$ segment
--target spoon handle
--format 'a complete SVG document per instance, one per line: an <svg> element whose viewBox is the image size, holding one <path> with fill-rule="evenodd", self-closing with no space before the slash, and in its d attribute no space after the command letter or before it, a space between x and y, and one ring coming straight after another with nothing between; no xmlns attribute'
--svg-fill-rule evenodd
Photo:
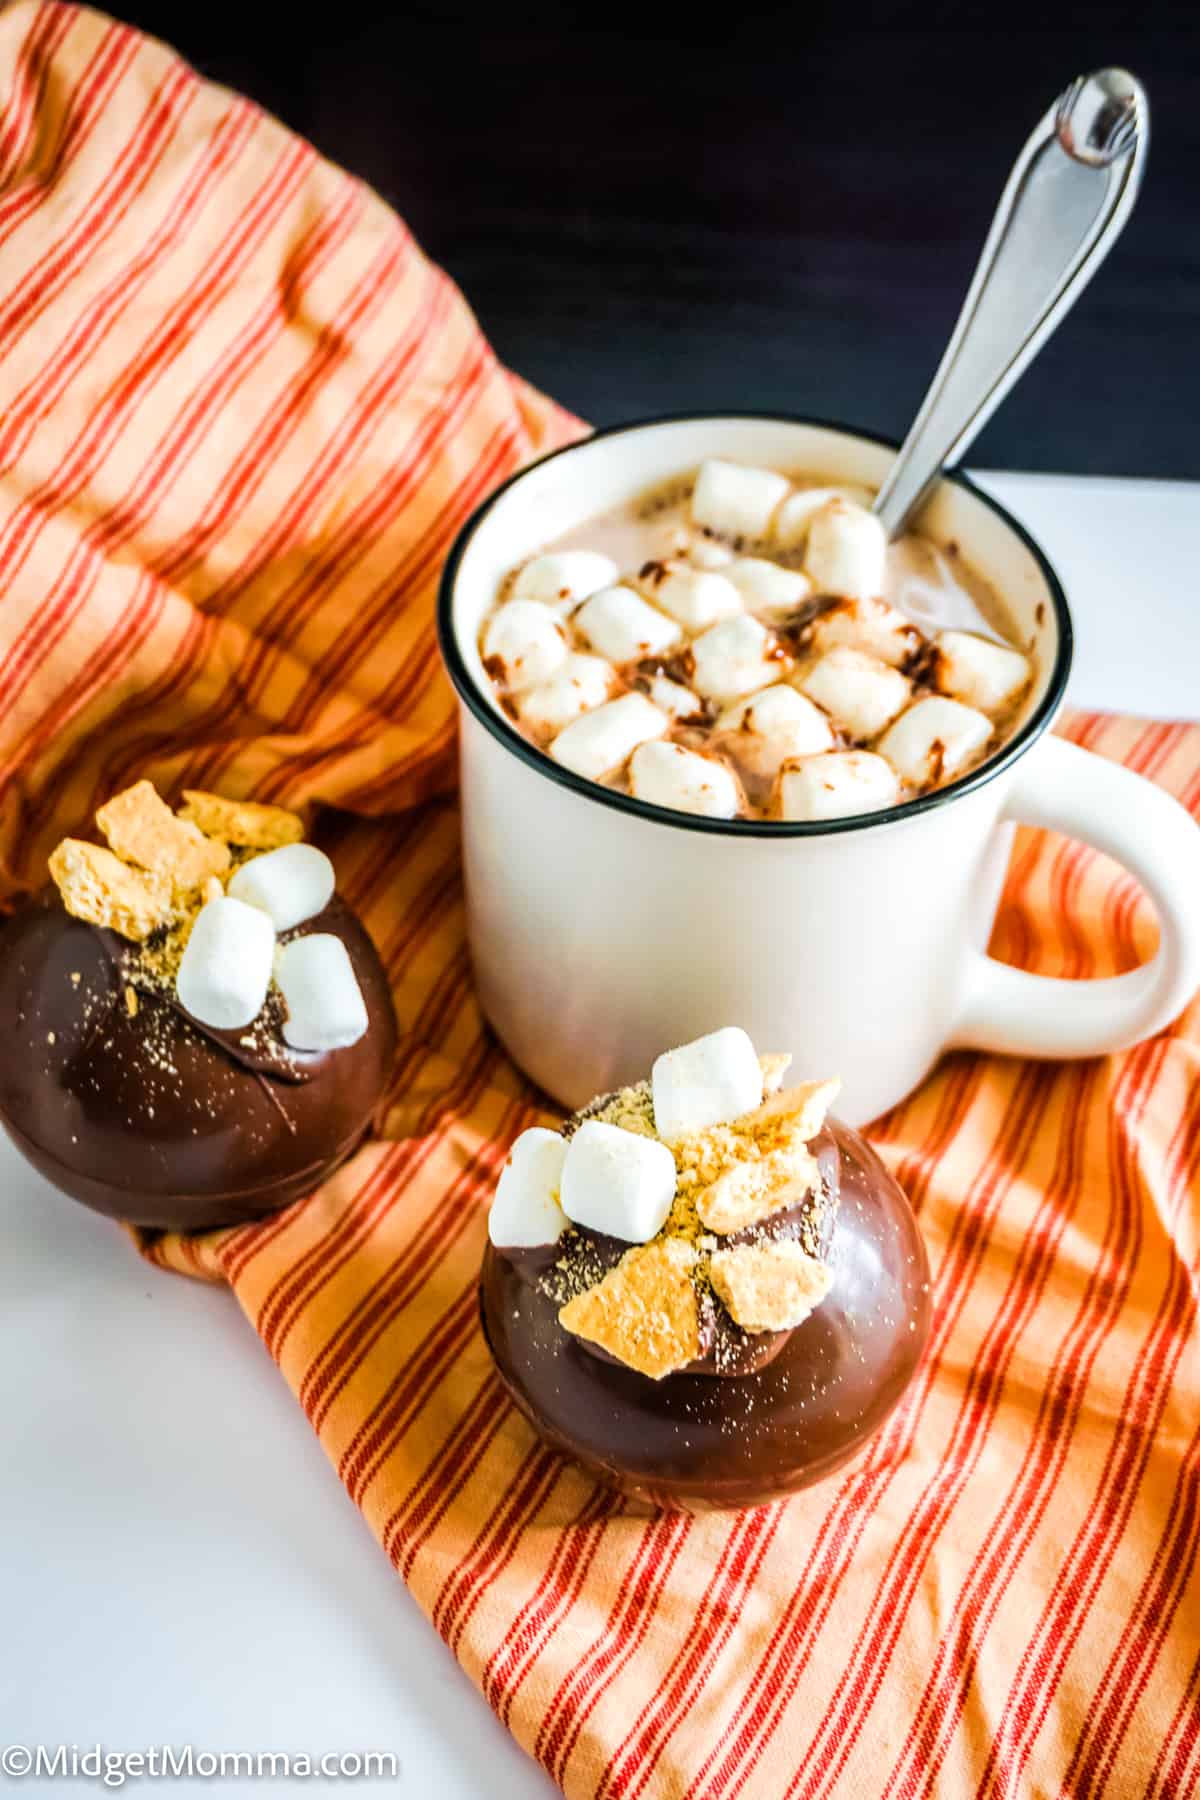
<svg viewBox="0 0 1200 1800"><path fill-rule="evenodd" d="M1119 235L1136 199L1148 144L1148 105L1142 86L1123 70L1111 69L1075 81L1047 112L1026 143L1009 177L952 337L919 412L873 507L892 538L902 530L945 465L957 460L1078 297Z"/></svg>

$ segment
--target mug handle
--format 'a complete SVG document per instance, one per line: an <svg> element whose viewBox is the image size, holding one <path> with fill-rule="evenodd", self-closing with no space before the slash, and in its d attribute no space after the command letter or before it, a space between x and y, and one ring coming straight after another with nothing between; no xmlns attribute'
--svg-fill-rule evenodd
<svg viewBox="0 0 1200 1800"><path fill-rule="evenodd" d="M1152 1036L1176 1018L1200 984L1200 829L1185 808L1155 784L1066 740L1047 734L1023 761L1004 808L1004 818L1065 833L1116 859L1139 881L1157 910L1160 945L1151 961L1129 973L1086 981L1034 976L976 951L969 968L963 1006L951 1039L951 1045L1043 1058L1088 1057L1121 1050Z"/></svg>

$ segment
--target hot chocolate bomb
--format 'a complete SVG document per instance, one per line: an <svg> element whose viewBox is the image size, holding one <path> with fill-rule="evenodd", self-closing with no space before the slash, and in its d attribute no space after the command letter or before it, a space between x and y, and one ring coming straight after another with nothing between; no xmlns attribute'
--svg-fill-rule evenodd
<svg viewBox="0 0 1200 1800"><path fill-rule="evenodd" d="M342 946L365 1015L354 1041L304 1048L289 1044L287 1004L273 985L249 1024L209 1024L187 1012L178 990L178 959L203 893L183 897L166 881L95 846L68 840L51 862L66 899L52 887L0 926L0 1122L23 1154L54 1185L97 1211L147 1227L201 1230L253 1220L308 1194L358 1145L385 1086L395 1052L396 1026L386 975L371 939L351 909L333 893L303 922L268 934L274 952L312 936ZM186 810L203 821L225 867L204 907L229 878L256 865L300 834L296 815L194 794ZM164 823L159 814L144 791L145 815Z"/></svg>
<svg viewBox="0 0 1200 1800"><path fill-rule="evenodd" d="M511 1180L495 1205L480 1283L484 1331L502 1377L518 1408L545 1439L610 1485L653 1504L690 1510L763 1504L820 1480L856 1454L892 1412L916 1370L929 1330L929 1271L920 1231L901 1190L860 1135L823 1115L833 1084L812 1084L768 1099L705 1147L705 1126L671 1142L681 1180L656 1228L652 1211L644 1247L553 1213L555 1166L567 1212L580 1211L548 1132L509 1161L526 1164L526 1204L513 1206ZM565 1149L588 1120L621 1121L640 1135L655 1128L654 1090L649 1082L596 1102L566 1125ZM748 1180L728 1160L748 1148L760 1172ZM725 1186L685 1185L689 1161ZM779 1059L763 1059L768 1090L779 1079ZM753 1053L743 1032L713 1035L741 1039L743 1064ZM677 1300L685 1297L686 1331L679 1336ZM711 1039L672 1054L685 1057Z"/></svg>

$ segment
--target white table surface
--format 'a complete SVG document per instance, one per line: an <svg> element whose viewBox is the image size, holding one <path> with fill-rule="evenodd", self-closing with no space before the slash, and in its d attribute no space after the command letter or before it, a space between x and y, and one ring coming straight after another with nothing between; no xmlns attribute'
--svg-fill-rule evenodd
<svg viewBox="0 0 1200 1800"><path fill-rule="evenodd" d="M556 1791L507 1736L391 1572L277 1372L229 1294L157 1272L140 1262L117 1229L46 1187L3 1141L0 1145L0 1665L0 1741L135 1750L166 1743L203 1750L396 1751L400 1779L349 1783L350 1791L398 1791L450 1800L530 1800ZM1077 704L1183 717L1197 710L1197 572L1200 568L1200 484L990 474L982 479L1041 539L1072 597L1079 642L1070 698ZM252 1791L242 1777L229 1778L220 1792ZM61 1782L29 1783L30 1793L58 1790Z"/></svg>

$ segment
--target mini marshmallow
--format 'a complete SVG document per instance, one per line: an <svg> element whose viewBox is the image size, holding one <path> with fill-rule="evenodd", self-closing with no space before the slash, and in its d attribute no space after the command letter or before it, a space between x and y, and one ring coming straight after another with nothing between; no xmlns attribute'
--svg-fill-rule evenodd
<svg viewBox="0 0 1200 1800"><path fill-rule="evenodd" d="M867 741L878 735L903 710L911 695L911 683L902 673L876 658L843 645L830 651L808 672L801 684L803 691L833 716L850 738Z"/></svg>
<svg viewBox="0 0 1200 1800"><path fill-rule="evenodd" d="M286 845L253 858L238 869L228 883L228 893L240 901L257 908L269 916L277 932L285 932L322 911L332 898L335 886L335 872L329 858L314 846L302 842Z"/></svg>
<svg viewBox="0 0 1200 1800"><path fill-rule="evenodd" d="M723 569L734 560L734 553L724 545L704 535L698 535L691 542L687 549L688 558L696 568L707 570Z"/></svg>
<svg viewBox="0 0 1200 1800"><path fill-rule="evenodd" d="M491 618L484 633L483 652L485 663L499 662L503 682L515 693L548 680L564 662L567 654L567 639L562 623L547 605L519 598L506 603Z"/></svg>
<svg viewBox="0 0 1200 1800"><path fill-rule="evenodd" d="M705 716L705 703L691 689L659 673L651 678L648 691L651 702L672 718L678 720Z"/></svg>
<svg viewBox="0 0 1200 1800"><path fill-rule="evenodd" d="M789 484L782 476L764 469L711 459L701 465L692 498L692 517L697 525L733 539L761 539L767 536L772 514L788 494Z"/></svg>
<svg viewBox="0 0 1200 1800"><path fill-rule="evenodd" d="M584 1120L570 1138L562 1171L560 1199L564 1214L578 1225L634 1244L651 1240L665 1223L674 1197L676 1181L675 1160L665 1143L598 1120Z"/></svg>
<svg viewBox="0 0 1200 1800"><path fill-rule="evenodd" d="M298 936L279 948L275 957L275 980L284 998L287 1014L282 1030L285 1041L294 1048L315 1051L330 1051L354 1044L368 1029L367 1011L347 948L340 938L326 932Z"/></svg>
<svg viewBox="0 0 1200 1800"><path fill-rule="evenodd" d="M563 1166L567 1152L567 1142L559 1133L536 1126L523 1132L512 1146L498 1182L488 1219L490 1242L500 1247L537 1247L555 1244L569 1224L559 1202Z"/></svg>
<svg viewBox="0 0 1200 1800"><path fill-rule="evenodd" d="M622 767L639 744L663 736L669 726L668 716L641 693L626 694L586 714L566 727L551 744L550 754L553 759L577 774L597 781Z"/></svg>
<svg viewBox="0 0 1200 1800"><path fill-rule="evenodd" d="M893 667L902 667L921 646L921 634L905 616L885 601L876 598L856 601L844 601L821 614L814 623L812 637L814 648L822 652L844 645L875 657Z"/></svg>
<svg viewBox="0 0 1200 1800"><path fill-rule="evenodd" d="M536 557L519 572L513 585L513 597L545 603L561 614L600 590L617 582L619 577L618 566L612 558L598 552L582 549L550 553Z"/></svg>
<svg viewBox="0 0 1200 1800"><path fill-rule="evenodd" d="M906 780L917 786L955 774L986 745L993 732L992 722L982 713L953 699L931 697L919 700L895 721L877 747Z"/></svg>
<svg viewBox="0 0 1200 1800"><path fill-rule="evenodd" d="M1030 666L1025 655L972 633L946 629L937 636L936 684L942 692L986 712L995 712L1015 697L1029 680Z"/></svg>
<svg viewBox="0 0 1200 1800"><path fill-rule="evenodd" d="M657 604L690 631L699 631L721 620L736 616L743 611L743 603L737 587L720 573L701 570L675 568L653 586L652 591Z"/></svg>
<svg viewBox="0 0 1200 1800"><path fill-rule="evenodd" d="M672 809L714 818L732 818L738 814L741 798L739 784L729 768L719 761L670 742L651 741L640 745L633 754L630 765L630 791L638 799Z"/></svg>
<svg viewBox="0 0 1200 1800"><path fill-rule="evenodd" d="M844 491L831 486L817 486L797 490L789 495L779 507L772 522L772 540L780 549L788 550L801 548L808 537L813 518L817 511L831 501L848 498Z"/></svg>
<svg viewBox="0 0 1200 1800"><path fill-rule="evenodd" d="M809 577L801 571L782 567L765 559L748 557L735 560L724 571L726 578L738 589L746 610L772 617L782 617L800 607L813 591Z"/></svg>
<svg viewBox="0 0 1200 1800"><path fill-rule="evenodd" d="M876 515L837 496L816 510L811 518L805 554L805 568L819 592L857 600L879 597L884 590L887 540L885 529Z"/></svg>
<svg viewBox="0 0 1200 1800"><path fill-rule="evenodd" d="M737 761L765 780L771 780L785 760L834 748L834 734L824 713L800 692L786 684L777 684L732 705L719 716L716 729L735 735L728 748Z"/></svg>
<svg viewBox="0 0 1200 1800"><path fill-rule="evenodd" d="M612 692L616 677L612 667L604 658L573 652L549 681L528 690L517 698L515 702L519 718L528 728L541 734L555 734L577 718L603 704Z"/></svg>
<svg viewBox="0 0 1200 1800"><path fill-rule="evenodd" d="M214 1029L233 1030L249 1025L261 1010L270 984L275 946L275 930L267 913L236 898L218 896L207 902L196 916L177 971L176 990L180 1004L197 1021Z"/></svg>
<svg viewBox="0 0 1200 1800"><path fill-rule="evenodd" d="M655 1130L666 1143L697 1131L735 1119L761 1105L763 1097L763 1076L760 1062L748 1034L739 1027L725 1027L657 1057L651 1075Z"/></svg>
<svg viewBox="0 0 1200 1800"><path fill-rule="evenodd" d="M774 683L786 673L791 659L770 632L754 618L743 614L714 626L693 641L694 686L704 696L722 702L732 701Z"/></svg>
<svg viewBox="0 0 1200 1800"><path fill-rule="evenodd" d="M863 751L848 751L805 757L784 765L779 778L775 808L778 817L789 822L827 820L873 812L896 804L900 798L900 785L894 769L882 756Z"/></svg>
<svg viewBox="0 0 1200 1800"><path fill-rule="evenodd" d="M618 666L644 656L660 654L676 643L681 635L679 625L650 604L631 588L618 585L603 589L589 598L574 615L574 623L596 650Z"/></svg>

